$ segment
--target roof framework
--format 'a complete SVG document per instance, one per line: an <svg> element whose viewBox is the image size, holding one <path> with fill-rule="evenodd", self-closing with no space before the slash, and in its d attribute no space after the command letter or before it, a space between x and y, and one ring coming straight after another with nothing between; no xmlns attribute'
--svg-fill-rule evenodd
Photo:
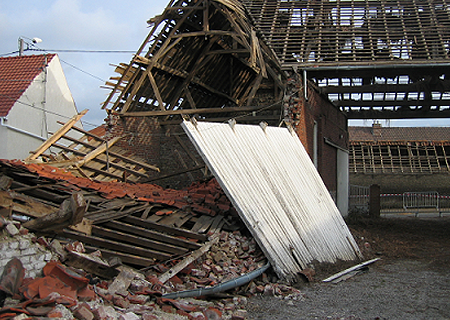
<svg viewBox="0 0 450 320"><path fill-rule="evenodd" d="M121 76L113 78L106 84L113 89L102 107L124 116L146 116L163 118L167 122L173 119L180 123L182 114L197 114L210 119L216 117L228 117L240 112L251 112L280 100L283 93L283 84L278 60L272 51L257 36L256 30L251 24L242 4L235 0L172 0L161 15L148 21L153 25L151 31L129 64L122 64L115 69ZM257 98L265 93L265 98Z"/></svg>
<svg viewBox="0 0 450 320"><path fill-rule="evenodd" d="M356 142L351 144L349 149L350 159L349 167L351 173L378 174L416 174L447 173L450 171L450 146L439 144L423 144L419 142L410 142L391 144L369 144Z"/></svg>
<svg viewBox="0 0 450 320"><path fill-rule="evenodd" d="M415 118L450 117L450 93L450 4L448 0L329 0L320 1L242 0L253 19L256 26L269 46L275 51L284 69L304 69L304 75L318 86L321 93L325 94L351 118Z"/></svg>

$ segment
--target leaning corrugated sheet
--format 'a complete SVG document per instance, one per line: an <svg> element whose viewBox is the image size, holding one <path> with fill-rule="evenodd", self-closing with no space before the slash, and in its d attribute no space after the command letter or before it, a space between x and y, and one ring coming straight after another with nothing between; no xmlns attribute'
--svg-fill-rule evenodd
<svg viewBox="0 0 450 320"><path fill-rule="evenodd" d="M283 279L294 280L296 274L316 261L333 263L339 260L354 260L362 258L361 254L355 241L308 155L296 134L287 128L268 127L248 125L235 125L201 122L192 123L185 121L182 126L217 179L271 263L278 276Z"/></svg>

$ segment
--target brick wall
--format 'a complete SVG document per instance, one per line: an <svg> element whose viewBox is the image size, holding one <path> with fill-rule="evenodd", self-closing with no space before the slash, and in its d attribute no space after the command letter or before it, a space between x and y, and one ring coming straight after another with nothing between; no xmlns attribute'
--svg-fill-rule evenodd
<svg viewBox="0 0 450 320"><path fill-rule="evenodd" d="M0 275L2 274L5 266L12 258L18 258L25 269L25 277L29 277L33 278L40 274L43 267L53 258L52 253L33 240L34 240L34 235L21 232L23 228L20 232L11 220L7 222L1 218L0 224L3 224L3 229L0 233Z"/></svg>
<svg viewBox="0 0 450 320"><path fill-rule="evenodd" d="M409 174L405 175L399 174L379 174L375 175L365 174L350 174L350 184L368 186L375 184L380 185L382 193L392 193L415 192L436 191L442 194L450 195L450 190L449 179L450 177L448 173L444 173L440 174L435 174L419 175Z"/></svg>
<svg viewBox="0 0 450 320"><path fill-rule="evenodd" d="M317 122L318 136L318 170L327 187L331 191L336 191L336 159L337 155L336 148L325 143L325 138L344 149L347 149L348 144L347 121L344 115L326 99L321 96L310 84L308 88L308 99L304 99L302 80L296 73L287 82L287 88L283 102L284 110L283 116L290 119L299 137L311 158L313 157L314 143L314 123ZM160 168L161 172L152 174L152 179L161 176L195 167L203 163L199 155L179 125L160 126L156 119L140 117L125 117L121 118L109 117L109 136L124 135L128 138L122 140L121 147L132 151L152 164ZM179 189L190 185L192 181L204 178L201 170L161 180L154 180L150 182L166 187ZM184 146L180 145L180 140Z"/></svg>
<svg viewBox="0 0 450 320"><path fill-rule="evenodd" d="M144 159L150 164L157 166L161 172L148 172L150 176L150 182L160 185L167 188L181 189L190 185L192 182L200 180L204 177L203 172L199 170L169 177L164 179L160 179L161 176L165 176L180 172L200 166L204 164L200 156L180 126L181 125L160 126L156 119L144 117L125 117L118 119L114 119L110 124L108 132L110 137L121 135L126 137L116 144Z"/></svg>
<svg viewBox="0 0 450 320"><path fill-rule="evenodd" d="M314 148L314 123L317 122L318 144L317 154L318 158L318 170L325 184L330 191L336 191L337 167L336 169L337 153L336 148L329 144L325 143L325 139L346 150L348 149L348 141L347 120L344 114L343 114L325 98L324 98L309 84L307 92L307 100L304 96L304 89L301 78L294 74L288 81L287 95L284 102L285 112L291 119L298 136L311 158L313 158Z"/></svg>

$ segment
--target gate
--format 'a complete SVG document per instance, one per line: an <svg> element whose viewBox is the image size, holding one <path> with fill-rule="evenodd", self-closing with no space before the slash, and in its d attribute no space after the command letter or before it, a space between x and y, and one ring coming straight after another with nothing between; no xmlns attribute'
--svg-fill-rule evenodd
<svg viewBox="0 0 450 320"><path fill-rule="evenodd" d="M349 210L351 211L368 212L369 210L370 189L371 188L367 186L351 185L349 187Z"/></svg>

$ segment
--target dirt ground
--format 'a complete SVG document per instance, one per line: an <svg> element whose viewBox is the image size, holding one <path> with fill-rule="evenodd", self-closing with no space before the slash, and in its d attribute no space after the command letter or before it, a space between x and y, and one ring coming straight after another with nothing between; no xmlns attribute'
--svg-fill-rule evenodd
<svg viewBox="0 0 450 320"><path fill-rule="evenodd" d="M342 270L344 265L318 269L315 282L303 285L300 289L303 297L297 301L262 296L251 298L247 307L248 319L450 319L450 217L420 218L411 216L399 218L382 218L376 219L360 218L351 218L347 222L364 255L366 260L378 257L382 259L373 264L365 271L337 284L325 283L320 281L328 276Z"/></svg>

